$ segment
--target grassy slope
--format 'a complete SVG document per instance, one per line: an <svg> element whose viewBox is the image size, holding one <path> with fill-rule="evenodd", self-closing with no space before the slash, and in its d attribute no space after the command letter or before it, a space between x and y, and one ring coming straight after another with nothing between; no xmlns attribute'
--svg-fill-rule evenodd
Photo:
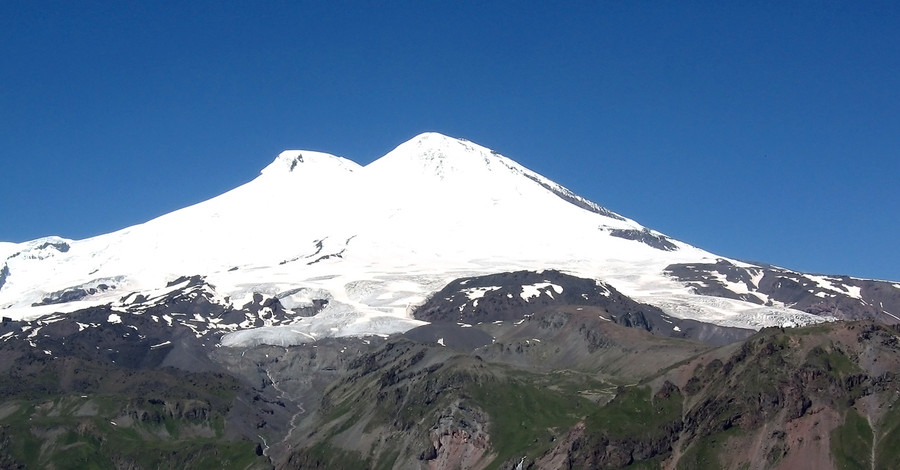
<svg viewBox="0 0 900 470"><path fill-rule="evenodd" d="M575 322L535 323L525 332L490 346L490 359L437 346L397 339L353 361L346 374L329 388L322 402L292 435L292 453L277 465L287 468L416 468L461 445L473 468L510 468L524 458L525 463L563 462L573 468L777 468L805 448L800 443L822 438L830 452L824 468L870 468L873 454L878 468L892 468L900 457L900 406L895 406L900 348L895 330L867 323L823 325L793 330L767 329L740 344L711 350L698 348L696 343L661 340L613 325L592 326L581 316ZM113 468L130 465L140 468L266 468L253 442L225 438L225 417L241 384L227 375L162 369L136 370L107 363L69 358L57 359L20 351L0 377L0 468ZM838 416L834 423L824 421L814 435L798 424L828 415ZM612 377L604 361L628 372L628 382ZM458 431L467 438L434 445ZM560 367L564 358L577 358L577 368ZM636 376L652 362L659 372Z"/></svg>
<svg viewBox="0 0 900 470"><path fill-rule="evenodd" d="M777 468L793 454L812 447L802 445L823 438L830 455L817 455L827 468L871 468L873 434L876 438L876 468L889 468L897 462L900 413L885 404L883 417L867 416L858 402L865 397L887 404L898 384L895 375L865 368L860 358L865 351L875 351L880 362L894 363L900 356L895 331L869 323L828 325L792 330L766 329L742 344L718 349L674 364L632 386L611 383L593 373L560 370L542 373L498 363L472 361L467 355L445 355L439 360L421 351L435 348L410 344L407 352L368 370L332 390L328 419L332 432L317 435L321 445L340 441L337 437L363 416L370 416L364 427L372 432L416 436L424 443L450 403L482 412L489 433L490 456L477 465L486 468L508 468L524 457L526 462L549 462L554 454L573 467L620 468ZM358 439L368 445L357 450L360 459L377 468L402 468L418 461L402 459L413 447L384 448L389 440ZM800 425L825 415L839 417L837 422L807 429ZM355 451L342 440L342 458ZM421 355L419 367L407 359ZM391 371L401 357L402 367ZM877 423L874 434L869 419Z"/></svg>
<svg viewBox="0 0 900 470"><path fill-rule="evenodd" d="M3 400L0 404L0 443L5 461L0 466L7 468L87 469L136 468L227 468L231 469L270 468L265 459L257 455L255 442L225 438L225 418L239 385L233 378L223 374L186 372L174 369L128 369L108 362L87 360L70 357L52 358L37 352L28 352L19 356L15 364L0 375Z"/></svg>

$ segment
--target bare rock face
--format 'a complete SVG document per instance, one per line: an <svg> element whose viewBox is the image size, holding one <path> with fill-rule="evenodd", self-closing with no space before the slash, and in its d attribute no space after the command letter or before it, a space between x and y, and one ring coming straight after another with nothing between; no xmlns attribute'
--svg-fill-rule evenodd
<svg viewBox="0 0 900 470"><path fill-rule="evenodd" d="M698 340L710 344L725 344L745 338L752 334L753 330L721 326L671 316L654 306L638 302L620 292L610 285L590 279L575 276L555 270L520 271L457 279L433 295L413 312L414 318L430 322L434 325L456 324L473 324L520 320L541 310L569 308L576 311L589 306L605 310L605 319L624 326L646 330L656 335Z"/></svg>
<svg viewBox="0 0 900 470"><path fill-rule="evenodd" d="M895 312L900 312L900 288L893 282L854 278L841 275L820 275L798 272L772 266L740 265L720 258L716 263L682 263L669 265L664 271L670 276L686 284L697 294L741 300L762 305L787 305L794 309L815 315L847 320L873 319L886 324L897 324L900 320Z"/></svg>
<svg viewBox="0 0 900 470"><path fill-rule="evenodd" d="M432 446L423 457L429 470L446 470L482 468L493 459L488 458L490 447L490 437L487 431L487 415L478 410L462 406L458 403L454 403L440 419L437 425L432 429L430 434Z"/></svg>
<svg viewBox="0 0 900 470"><path fill-rule="evenodd" d="M535 461L534 467L538 469L556 469L565 468L569 462L572 449L577 449L578 443L583 440L585 432L585 423L582 421L575 425L564 438L546 454Z"/></svg>

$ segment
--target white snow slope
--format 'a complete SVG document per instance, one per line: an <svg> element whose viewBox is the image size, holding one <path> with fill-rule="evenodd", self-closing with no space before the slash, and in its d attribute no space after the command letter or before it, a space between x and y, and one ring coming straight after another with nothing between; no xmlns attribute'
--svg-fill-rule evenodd
<svg viewBox="0 0 900 470"><path fill-rule="evenodd" d="M257 331L238 331L223 338L224 344L290 339L400 332L420 324L409 316L412 308L448 282L459 277L523 269L540 270L551 268L607 282L634 299L659 306L674 316L732 326L751 327L823 321L817 317L779 305L766 307L729 299L697 295L662 272L671 263L713 262L720 257L675 240L676 251L665 251L609 234L612 229L646 230L640 224L600 209L555 183L480 145L428 132L407 142L365 167L340 157L311 151L284 151L254 180L218 197L116 232L78 241L49 237L19 244L0 243L0 268L7 274L0 279L0 315L13 319L31 319L54 312L65 312L100 304L118 305L129 292L155 292L180 275L204 275L224 301L241 307L254 293L279 297L287 307L308 302L310 291L329 297L328 308L313 318L298 318L294 324ZM32 307L54 293L93 286L97 292L77 301ZM296 295L283 294L301 288Z"/></svg>

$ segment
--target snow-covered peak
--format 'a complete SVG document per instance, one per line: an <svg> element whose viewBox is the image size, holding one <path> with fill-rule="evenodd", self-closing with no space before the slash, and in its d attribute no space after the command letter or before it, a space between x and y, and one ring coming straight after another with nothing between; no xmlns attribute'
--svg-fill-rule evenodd
<svg viewBox="0 0 900 470"><path fill-rule="evenodd" d="M8 318L31 318L43 313L75 310L86 306L120 302L125 294L153 292L180 276L204 275L220 295L237 300L258 293L285 299L307 288L328 292L328 308L314 319L297 319L319 335L337 335L347 331L376 332L381 324L409 326L408 310L454 278L481 273L554 268L605 281L626 294L646 302L709 312L704 299L695 301L687 286L666 276L663 269L675 263L707 264L714 255L670 239L582 198L554 182L485 147L430 131L415 137L365 167L343 158L320 152L296 150L282 152L256 179L217 197L113 233L78 241L50 238L0 248L0 311ZM734 317L741 308L734 307L723 314L714 308L709 315L718 319Z"/></svg>
<svg viewBox="0 0 900 470"><path fill-rule="evenodd" d="M528 211L539 212L544 209L551 211L587 211L613 219L603 222L620 228L643 229L640 225L579 196L569 190L491 149L464 139L460 139L433 132L419 135L400 145L383 157L366 166L364 172L369 180L379 182L383 190L408 199L414 193L417 203L447 212L454 207L480 207L482 216L488 214L483 210L505 206L517 209L511 211L503 208L504 214L509 215L524 208ZM560 208L559 198L570 204ZM393 185L382 184L389 181L396 181Z"/></svg>
<svg viewBox="0 0 900 470"><path fill-rule="evenodd" d="M483 184L494 186L500 183L497 179L511 176L509 172L511 166L518 167L515 163L506 159L489 149L464 139L458 139L434 132L429 132L417 136L402 144L384 156L366 166L366 173L373 179L392 179L420 185L431 185L438 181L442 183L439 188L462 185L471 187Z"/></svg>
<svg viewBox="0 0 900 470"><path fill-rule="evenodd" d="M280 175L293 173L312 174L344 173L357 171L361 166L350 160L326 153L304 150L288 150L283 152L270 164L261 171L261 175Z"/></svg>
<svg viewBox="0 0 900 470"><path fill-rule="evenodd" d="M410 146L420 148L427 148L450 147L457 145L465 145L470 142L464 139L456 138L436 132L423 132L397 147Z"/></svg>

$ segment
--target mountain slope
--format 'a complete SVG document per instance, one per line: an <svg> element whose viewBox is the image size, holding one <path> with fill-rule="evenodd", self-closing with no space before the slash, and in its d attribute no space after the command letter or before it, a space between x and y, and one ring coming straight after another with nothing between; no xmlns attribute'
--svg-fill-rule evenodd
<svg viewBox="0 0 900 470"><path fill-rule="evenodd" d="M681 340L665 340L581 314L546 312L529 320L529 341L517 335L522 330L513 327L498 335L496 344L481 347L468 354L437 345L394 340L361 356L348 365L345 375L326 390L319 408L296 430L289 454L275 465L279 468L500 468L505 469L646 468L691 469L895 468L898 453L897 368L900 363L897 330L869 322L837 323L784 330L766 329L741 342L713 349ZM586 359L544 368L542 357L569 354L569 349L583 348ZM636 355L652 363L633 360Z"/></svg>
<svg viewBox="0 0 900 470"><path fill-rule="evenodd" d="M260 295L266 303L277 300L288 316L266 328L250 331L242 326L224 339L231 345L265 342L302 342L318 337L401 332L423 323L411 318L411 310L454 279L509 271L554 269L606 283L631 298L658 307L670 316L741 328L814 323L848 311L822 308L782 295L771 295L752 273L746 283L723 283L715 290L708 284L718 278L707 269L704 280L686 271L722 262L751 271L761 267L720 257L672 239L577 196L561 186L484 147L464 140L429 132L412 139L364 168L341 157L310 151L284 151L252 181L218 197L116 232L80 241L52 237L0 247L0 314L13 321L107 304L120 313L130 313L139 301L168 293L171 281L199 275L208 286L211 301L226 309L242 309ZM873 311L852 315L865 317L900 310L897 296L881 295ZM848 278L831 282L837 292L855 293ZM882 283L881 291L899 290L896 285ZM868 299L860 295L851 302L863 305ZM295 314L315 309L315 316Z"/></svg>
<svg viewBox="0 0 900 470"><path fill-rule="evenodd" d="M215 198L120 231L85 240L50 237L19 244L0 243L0 467L197 468L796 468L890 468L897 458L896 372L900 366L897 327L882 324L900 322L900 283L810 274L723 258L672 239L584 199L507 158L471 142L431 133L419 136L365 167L331 154L285 151L254 180ZM837 322L785 329L832 319L875 319L855 323Z"/></svg>

